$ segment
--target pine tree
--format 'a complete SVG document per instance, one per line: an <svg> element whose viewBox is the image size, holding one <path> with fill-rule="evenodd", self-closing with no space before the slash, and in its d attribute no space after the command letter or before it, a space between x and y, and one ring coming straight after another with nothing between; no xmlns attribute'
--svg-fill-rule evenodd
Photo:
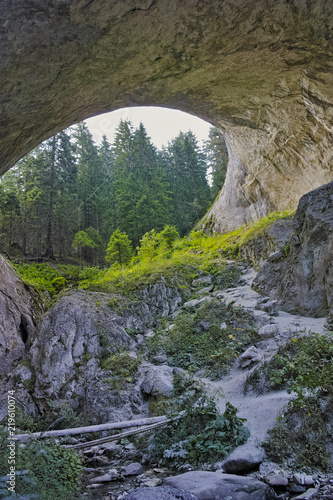
<svg viewBox="0 0 333 500"><path fill-rule="evenodd" d="M208 167L211 171L212 182L211 191L212 198L215 199L219 193L224 184L226 176L228 161L228 155L227 148L224 137L221 131L214 127L211 127L209 131L209 137L205 144L205 149L208 163Z"/></svg>

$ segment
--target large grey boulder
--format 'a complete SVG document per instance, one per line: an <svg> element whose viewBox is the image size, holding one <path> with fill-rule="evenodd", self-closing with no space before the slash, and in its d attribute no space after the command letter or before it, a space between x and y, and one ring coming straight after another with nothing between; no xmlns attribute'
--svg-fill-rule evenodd
<svg viewBox="0 0 333 500"><path fill-rule="evenodd" d="M168 397L172 396L173 388L174 368L170 367L166 365L161 365L159 366L149 366L144 369L145 374L144 379L141 384L141 389L144 394L148 396L150 395L155 396L161 395L162 396Z"/></svg>
<svg viewBox="0 0 333 500"><path fill-rule="evenodd" d="M222 465L225 472L231 474L240 474L245 473L258 468L265 458L265 454L263 450L258 448L252 443L247 443L234 449L223 462Z"/></svg>
<svg viewBox="0 0 333 500"><path fill-rule="evenodd" d="M36 330L35 321L36 316L41 313L41 307L37 302L37 297L32 288L25 285L7 261L0 255L0 376L6 376L12 369L24 356L28 347L34 338Z"/></svg>
<svg viewBox="0 0 333 500"><path fill-rule="evenodd" d="M147 488L143 487L133 491L125 496L123 500L197 500L197 497L192 493L181 490L175 488L167 487L162 486L162 487Z"/></svg>
<svg viewBox="0 0 333 500"><path fill-rule="evenodd" d="M253 283L254 288L261 293L278 300L280 308L288 312L301 314L307 316L322 317L329 313L333 316L333 181L308 193L301 198L293 222L293 235L290 241L290 247L288 255L284 259L269 261L261 268Z"/></svg>
<svg viewBox="0 0 333 500"><path fill-rule="evenodd" d="M270 500L276 498L274 490L267 485L257 480L247 477L228 474L223 474L219 472L194 471L182 474L178 476L169 477L164 480L166 485L185 490L194 493L199 500L226 500L227 498L231 500Z"/></svg>

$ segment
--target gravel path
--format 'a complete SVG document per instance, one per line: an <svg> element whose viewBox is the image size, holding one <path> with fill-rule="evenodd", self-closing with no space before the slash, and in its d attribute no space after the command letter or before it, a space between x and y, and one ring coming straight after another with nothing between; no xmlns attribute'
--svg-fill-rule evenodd
<svg viewBox="0 0 333 500"><path fill-rule="evenodd" d="M246 425L251 432L250 441L259 444L264 441L268 430L273 427L276 421L276 417L292 396L285 391L275 391L257 395L253 393L244 395L243 390L245 381L247 377L255 367L248 369L239 368L239 361L237 360L228 375L217 381L203 380L212 391L223 391L224 397L217 395L220 409L223 412L227 400L239 409L238 416L247 419ZM261 297L258 293L251 289L251 285L256 273L253 269L247 267L244 271L242 278L246 284L224 291L219 291L214 294L228 303L232 302L236 305L242 306L254 312L259 325L274 324L278 325L278 332L271 338L265 339L257 344L258 353L263 361L270 359L277 350L279 345L284 344L290 337L302 335L307 332L324 333L326 318L313 318L293 315L282 311L276 316L270 316L266 313L255 309L257 302Z"/></svg>

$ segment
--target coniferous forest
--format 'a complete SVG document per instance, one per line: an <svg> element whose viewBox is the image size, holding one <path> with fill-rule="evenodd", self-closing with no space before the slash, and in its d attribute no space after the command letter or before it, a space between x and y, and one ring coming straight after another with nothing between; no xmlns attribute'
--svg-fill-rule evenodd
<svg viewBox="0 0 333 500"><path fill-rule="evenodd" d="M222 133L214 128L210 129L209 138L201 149L193 132L181 133L160 151L156 149L142 124L135 130L130 121L120 121L112 145L104 135L101 145L96 145L88 128L84 122L59 133L36 148L0 179L0 252L39 261L46 259L83 259L87 264L96 265L103 264L108 243L112 234L117 230L126 233L135 250L143 235L152 230L160 231L167 225L175 226L181 236L187 234L204 215L223 185L227 166L227 152Z"/></svg>

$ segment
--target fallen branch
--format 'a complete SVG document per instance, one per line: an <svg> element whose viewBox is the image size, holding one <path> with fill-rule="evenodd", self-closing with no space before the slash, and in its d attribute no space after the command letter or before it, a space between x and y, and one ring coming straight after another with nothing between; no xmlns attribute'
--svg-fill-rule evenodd
<svg viewBox="0 0 333 500"><path fill-rule="evenodd" d="M177 417L170 419L154 424L134 430L121 433L116 435L110 436L96 440L78 444L72 445L66 445L65 448L80 449L85 448L110 442L119 440L125 437L146 432L151 430L165 425L179 418L179 415Z"/></svg>
<svg viewBox="0 0 333 500"><path fill-rule="evenodd" d="M160 417L155 417L119 422L108 423L89 426L66 429L49 431L30 433L32 434L19 434L14 437L18 440L25 440L31 437L39 438L54 437L60 437L64 436L82 434L87 433L111 430L117 430L127 428L137 427L149 424L153 424L161 422L166 422L168 421L166 416L158 416Z"/></svg>

